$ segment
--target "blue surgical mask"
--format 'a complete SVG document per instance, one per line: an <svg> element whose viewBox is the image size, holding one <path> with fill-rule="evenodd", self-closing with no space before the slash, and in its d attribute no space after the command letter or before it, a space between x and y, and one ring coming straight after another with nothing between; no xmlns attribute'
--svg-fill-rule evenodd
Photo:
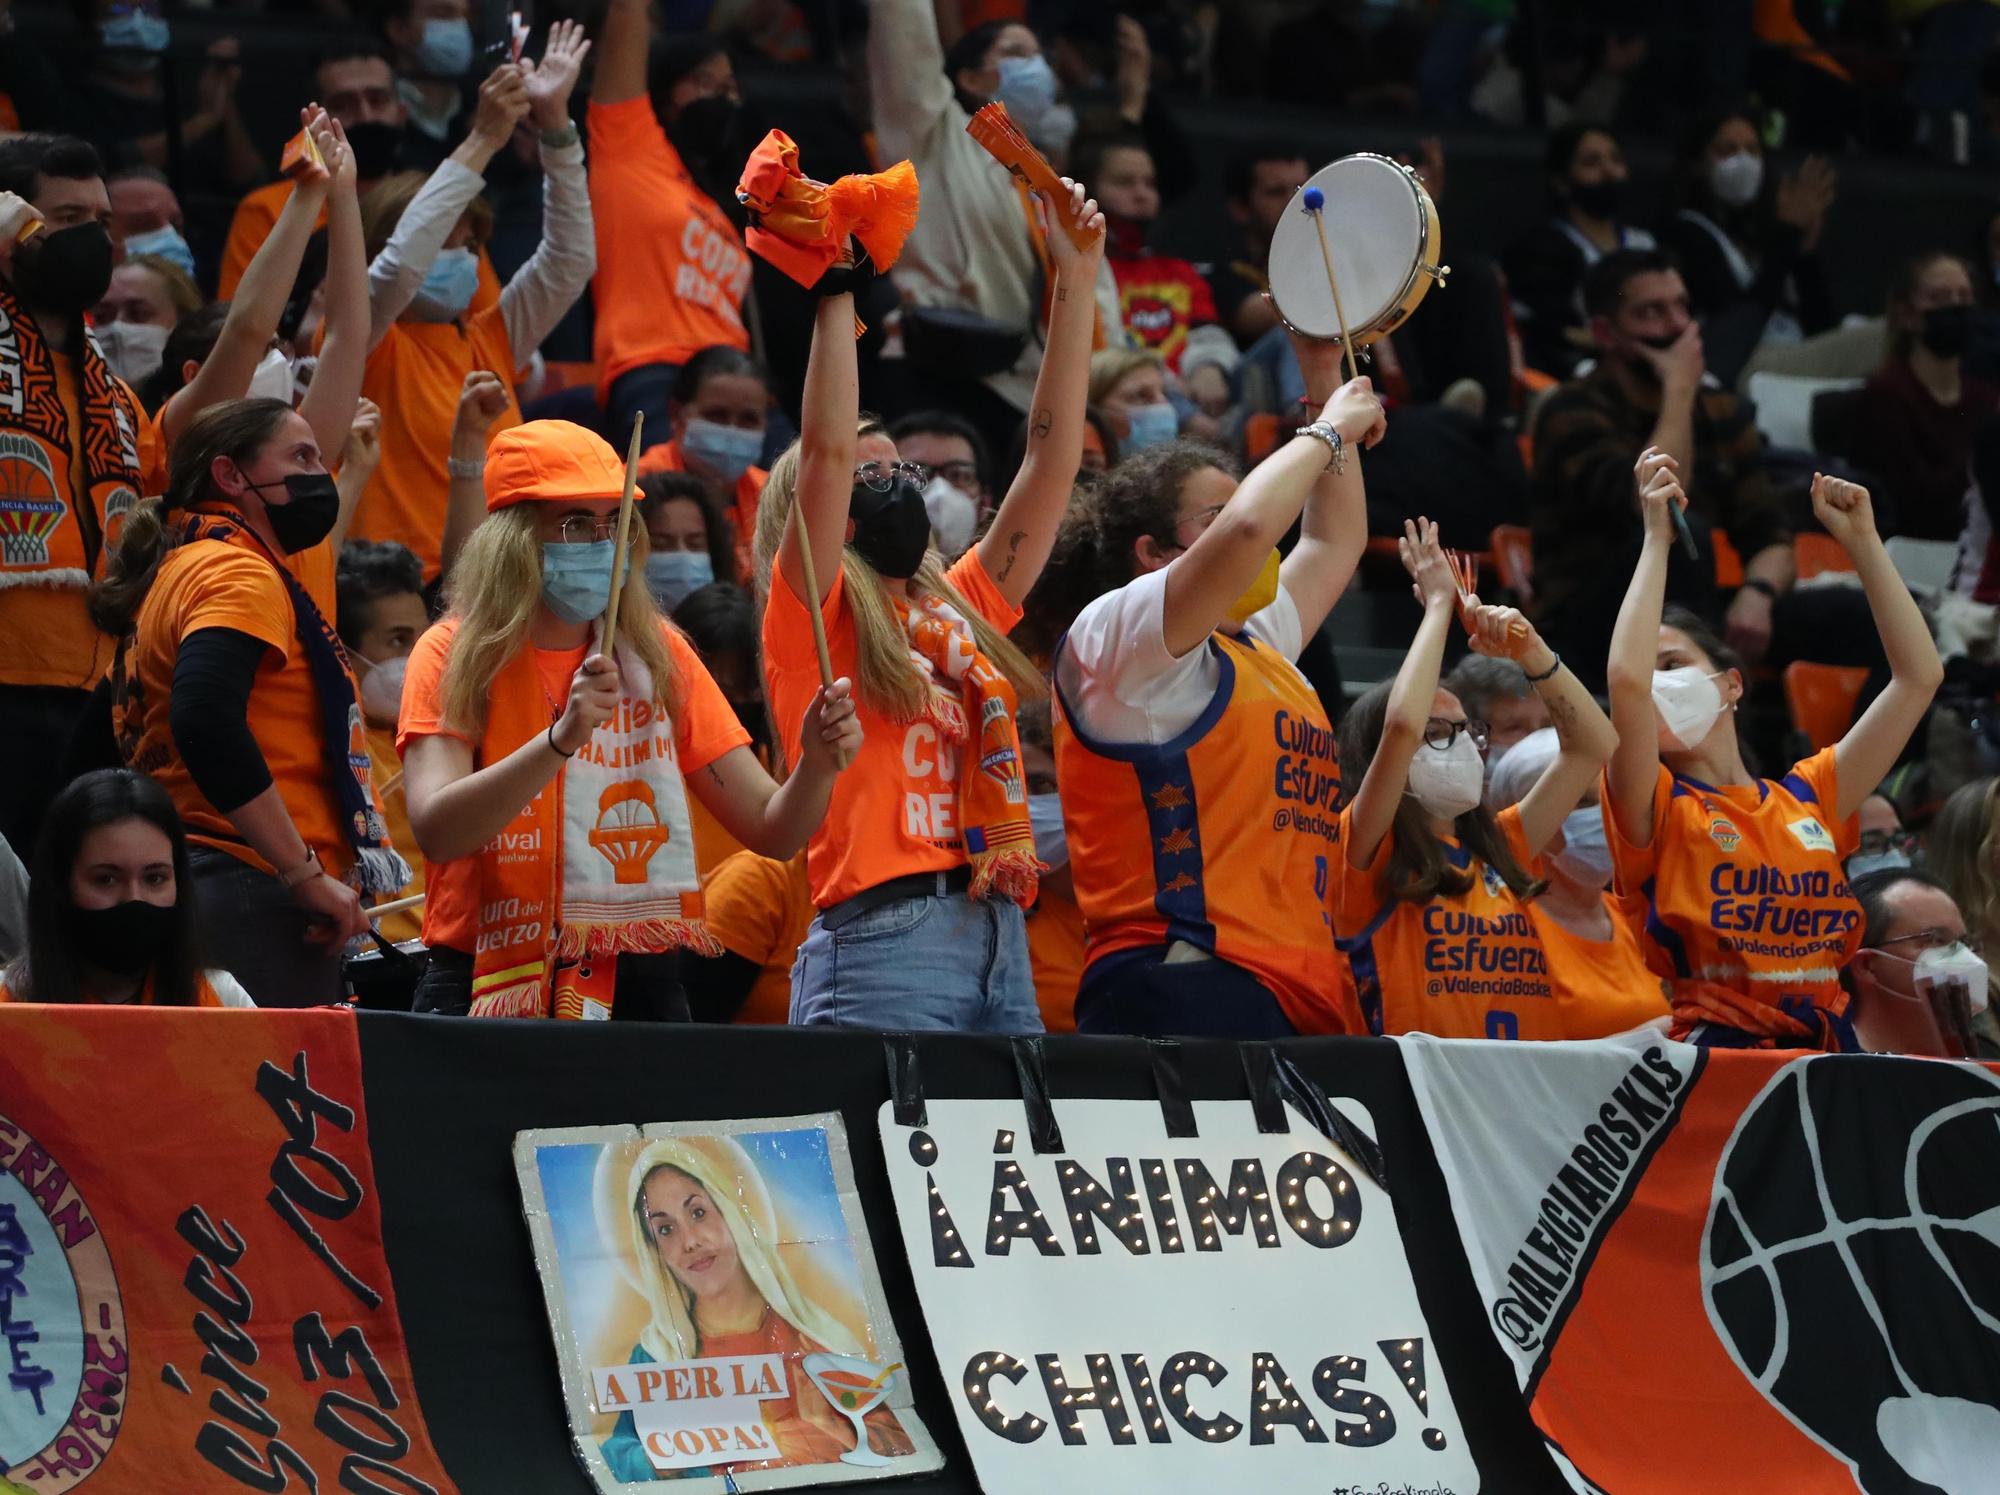
<svg viewBox="0 0 2000 1495"><path fill-rule="evenodd" d="M671 613L690 592L714 582L713 563L708 551L653 551L646 560L646 577L649 590L662 610Z"/></svg>
<svg viewBox="0 0 2000 1495"><path fill-rule="evenodd" d="M765 434L760 430L746 430L691 417L681 439L682 450L727 484L734 484L762 453Z"/></svg>
<svg viewBox="0 0 2000 1495"><path fill-rule="evenodd" d="M416 49L416 62L421 71L432 77L451 78L463 76L469 69L473 60L474 44L470 24L467 19L432 18L425 21L421 40Z"/></svg>
<svg viewBox="0 0 2000 1495"><path fill-rule="evenodd" d="M1909 868L1912 864L1905 852L1894 848L1876 853L1856 853L1845 862L1845 872L1850 882L1871 872Z"/></svg>
<svg viewBox="0 0 2000 1495"><path fill-rule="evenodd" d="M1162 403L1131 407L1126 413L1130 431L1121 446L1121 453L1128 454L1172 442L1179 434L1178 418L1172 404Z"/></svg>
<svg viewBox="0 0 2000 1495"><path fill-rule="evenodd" d="M1565 844L1563 850L1552 857L1553 861L1577 882L1601 888L1608 886L1612 878L1613 866L1601 808L1588 804L1573 811L1563 820L1562 831Z"/></svg>
<svg viewBox="0 0 2000 1495"><path fill-rule="evenodd" d="M442 249L434 260L411 304L411 314L418 320L442 322L454 320L466 310L477 288L478 280L478 260L471 248Z"/></svg>
<svg viewBox="0 0 2000 1495"><path fill-rule="evenodd" d="M998 79L995 98L1004 105L1015 122L1025 131L1033 131L1057 99L1057 79L1046 59L1038 55L1033 57L1008 57L1000 59L997 65Z"/></svg>
<svg viewBox="0 0 2000 1495"><path fill-rule="evenodd" d="M123 243L127 258L144 255L163 259L183 270L192 279L195 275L195 260L188 242L173 226L169 225L145 233L127 237Z"/></svg>
<svg viewBox="0 0 2000 1495"><path fill-rule="evenodd" d="M142 9L133 9L110 17L98 27L101 44L106 50L147 54L156 57L168 49L170 38L170 25L161 15Z"/></svg>
<svg viewBox="0 0 2000 1495"><path fill-rule="evenodd" d="M602 617L609 603L615 542L609 538L577 544L544 541L542 547L543 569L542 600L552 613L566 624L584 624Z"/></svg>
<svg viewBox="0 0 2000 1495"><path fill-rule="evenodd" d="M1036 855L1053 871L1059 870L1070 861L1059 793L1029 794L1027 804Z"/></svg>

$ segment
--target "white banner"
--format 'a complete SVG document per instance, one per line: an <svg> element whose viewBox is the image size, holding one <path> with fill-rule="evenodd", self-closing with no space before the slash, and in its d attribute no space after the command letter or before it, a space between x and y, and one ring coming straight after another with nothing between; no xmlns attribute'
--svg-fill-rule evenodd
<svg viewBox="0 0 2000 1495"><path fill-rule="evenodd" d="M1470 1495L1479 1479L1431 1346L1388 1195L1288 1106L1289 1133L1260 1134L1249 1103L1195 1102L1198 1138L1168 1138L1157 1103L1096 1100L1056 1102L1064 1150L1040 1157L1031 1150L1019 1102L931 1100L925 1127L898 1126L886 1104L879 1118L901 1229L932 1342L983 1489L990 1495L1243 1490ZM1339 1109L1372 1135L1366 1108L1342 1098Z"/></svg>

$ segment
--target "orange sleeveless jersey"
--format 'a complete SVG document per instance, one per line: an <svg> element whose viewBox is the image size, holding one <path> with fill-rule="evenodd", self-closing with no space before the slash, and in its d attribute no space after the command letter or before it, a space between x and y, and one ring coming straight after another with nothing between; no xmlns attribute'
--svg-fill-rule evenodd
<svg viewBox="0 0 2000 1495"><path fill-rule="evenodd" d="M1124 950L1184 942L1250 972L1274 994L1289 1021L1303 1034L1356 1031L1352 1008L1344 1003L1325 900L1330 869L1340 860L1336 811L1339 779L1334 735L1316 695L1295 667L1266 644L1215 634L1207 645L1218 653L1222 675L1212 702L1184 733L1164 745L1092 743L1073 723L1057 686L1056 759L1077 901L1084 914L1088 964Z"/></svg>
<svg viewBox="0 0 2000 1495"><path fill-rule="evenodd" d="M1780 778L1715 788L1660 768L1653 795L1651 845L1638 849L1616 819L1607 782L1604 804L1616 889L1641 918L1639 935L1649 968L1669 982L1678 1038L1721 1008L1803 1010L1807 1003L1842 1018L1848 1005L1837 974L1860 945L1863 916L1848 887L1843 864L1858 842L1858 818L1833 819L1838 800L1834 748L1797 763Z"/></svg>
<svg viewBox="0 0 2000 1495"><path fill-rule="evenodd" d="M1473 885L1462 894L1440 895L1422 904L1391 898L1379 878L1395 845L1393 832L1384 838L1371 868L1357 869L1338 856L1333 900L1335 928L1352 967L1361 1012L1375 1035L1423 1032L1445 1038L1558 1039L1566 1036L1541 941L1525 905L1492 869L1451 840L1440 841L1451 864L1473 871ZM1522 867L1534 871L1516 807L1498 814L1498 827ZM1344 844L1352 811L1342 810L1342 839Z"/></svg>

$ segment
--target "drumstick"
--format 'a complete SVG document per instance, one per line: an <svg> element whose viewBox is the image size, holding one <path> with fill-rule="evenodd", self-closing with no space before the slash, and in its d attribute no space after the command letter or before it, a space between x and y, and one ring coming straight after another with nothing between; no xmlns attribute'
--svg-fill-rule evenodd
<svg viewBox="0 0 2000 1495"><path fill-rule="evenodd" d="M823 616L822 599L817 583L814 561L802 506L795 501L791 514L796 542L801 579L808 604L822 687L830 690L834 680Z"/></svg>
<svg viewBox="0 0 2000 1495"><path fill-rule="evenodd" d="M1479 562L1474 554L1448 551L1446 556L1463 609L1477 593ZM1508 626L1509 637L1526 638L1530 627L1523 619L1513 619Z"/></svg>
<svg viewBox="0 0 2000 1495"><path fill-rule="evenodd" d="M637 481L644 413L635 411L628 453L621 504L618 517L614 567L609 601L600 651L606 658L612 658L615 645L617 620L624 578L629 566L627 543Z"/></svg>
<svg viewBox="0 0 2000 1495"><path fill-rule="evenodd" d="M425 894L420 892L415 894L371 907L365 911L370 921L374 922L390 915L414 909L425 903Z"/></svg>
<svg viewBox="0 0 2000 1495"><path fill-rule="evenodd" d="M1347 375L1350 382L1358 377L1356 359L1341 300L1323 219L1324 193L1319 187L1307 186L1302 195L1302 207L1314 219L1325 269L1339 327Z"/></svg>

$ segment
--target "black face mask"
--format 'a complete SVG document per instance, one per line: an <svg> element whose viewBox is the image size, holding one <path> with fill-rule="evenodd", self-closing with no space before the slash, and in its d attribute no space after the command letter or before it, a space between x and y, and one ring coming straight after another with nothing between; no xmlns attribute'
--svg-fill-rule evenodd
<svg viewBox="0 0 2000 1495"><path fill-rule="evenodd" d="M404 128L379 121L368 121L346 128L346 138L354 157L356 176L365 181L378 179L393 172L404 134Z"/></svg>
<svg viewBox="0 0 2000 1495"><path fill-rule="evenodd" d="M1616 220L1622 207L1626 183L1622 179L1608 178L1594 183L1570 183L1569 196L1576 208L1590 217L1601 220Z"/></svg>
<svg viewBox="0 0 2000 1495"><path fill-rule="evenodd" d="M1971 315L1971 307L1963 305L1933 307L1924 313L1920 336L1923 346L1936 357L1955 360L1963 354L1969 338Z"/></svg>
<svg viewBox="0 0 2000 1495"><path fill-rule="evenodd" d="M930 522L922 491L906 478L896 477L887 491L878 492L864 483L854 484L850 511L855 523L854 549L881 577L908 580L921 566L930 542Z"/></svg>
<svg viewBox="0 0 2000 1495"><path fill-rule="evenodd" d="M717 94L693 101L682 108L667 132L676 149L690 168L707 162L725 150L732 140L741 108L740 104L726 96Z"/></svg>
<svg viewBox="0 0 2000 1495"><path fill-rule="evenodd" d="M66 933L81 962L120 977L137 977L150 970L173 929L176 908L132 899L107 908L86 909L69 904L64 911Z"/></svg>
<svg viewBox="0 0 2000 1495"><path fill-rule="evenodd" d="M319 544L330 534L338 518L340 499L335 479L327 473L288 474L281 482L290 500L282 506L266 502L265 514L283 553L295 554ZM274 482L247 485L259 491L282 485Z"/></svg>
<svg viewBox="0 0 2000 1495"><path fill-rule="evenodd" d="M113 247L108 229L101 223L91 222L37 234L14 250L14 281L23 299L32 306L65 315L78 315L100 302L108 291L112 271Z"/></svg>

